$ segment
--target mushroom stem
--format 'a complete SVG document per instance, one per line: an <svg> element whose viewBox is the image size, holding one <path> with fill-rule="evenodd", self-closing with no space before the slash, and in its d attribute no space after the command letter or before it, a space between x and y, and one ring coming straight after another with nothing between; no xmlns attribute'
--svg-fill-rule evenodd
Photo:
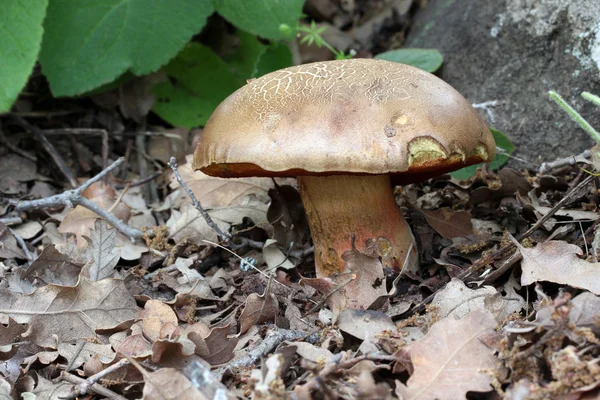
<svg viewBox="0 0 600 400"><path fill-rule="evenodd" d="M301 195L307 215L315 248L315 260L317 276L324 277L345 271L345 264L341 256L346 251L352 249L352 238L354 234L357 249L372 255L376 254L381 255L382 265L400 271L406 259L408 269L413 271L417 264L417 255L414 238L410 229L395 201L389 176L385 175L360 176L356 175L334 175L332 176L299 176L298 181ZM407 253L413 248L407 260Z"/></svg>

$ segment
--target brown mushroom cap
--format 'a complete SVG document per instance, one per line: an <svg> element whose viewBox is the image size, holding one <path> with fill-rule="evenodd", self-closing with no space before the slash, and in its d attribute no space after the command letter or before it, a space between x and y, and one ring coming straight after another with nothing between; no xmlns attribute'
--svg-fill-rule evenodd
<svg viewBox="0 0 600 400"><path fill-rule="evenodd" d="M490 161L495 156L495 145L492 135L483 120L462 95L436 76L411 66L377 59L350 59L300 65L273 72L250 82L223 101L208 121L194 155L193 167L211 175L228 177L351 174L400 174L402 182L411 182L476 163Z"/></svg>

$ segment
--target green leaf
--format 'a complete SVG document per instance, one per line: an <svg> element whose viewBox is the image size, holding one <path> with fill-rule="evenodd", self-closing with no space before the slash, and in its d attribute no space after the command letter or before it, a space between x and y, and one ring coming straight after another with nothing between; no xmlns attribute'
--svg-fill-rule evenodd
<svg viewBox="0 0 600 400"><path fill-rule="evenodd" d="M181 50L194 34L198 33L205 24L208 17L214 10L210 0L51 0L48 7L40 61L54 96L70 96L83 93L113 80L129 70L138 76L158 70Z"/></svg>
<svg viewBox="0 0 600 400"><path fill-rule="evenodd" d="M245 79L253 77L256 72L257 64L262 56L267 50L267 46L261 43L255 35L239 30L236 33L239 39L239 44L235 52L223 60L230 66L230 67L240 78Z"/></svg>
<svg viewBox="0 0 600 400"><path fill-rule="evenodd" d="M190 128L205 124L211 114L221 101L237 89L243 85L244 81L235 74L224 61L219 58L212 50L198 43L191 43L183 50L163 69L169 77L169 82L164 82L156 85L153 89L156 99L153 111L166 121L175 126Z"/></svg>
<svg viewBox="0 0 600 400"><path fill-rule="evenodd" d="M432 73L439 69L443 62L443 56L438 50L434 49L404 48L406 49L401 49L393 50L378 54L374 58L411 65Z"/></svg>
<svg viewBox="0 0 600 400"><path fill-rule="evenodd" d="M494 138L497 148L497 153L495 159L490 164L490 168L494 170L498 169L508 161L509 155L514 152L515 148L509 138L500 131L493 128L489 128ZM465 180L469 178L475 174L477 168L484 164L475 164L450 173L454 179Z"/></svg>
<svg viewBox="0 0 600 400"><path fill-rule="evenodd" d="M3 0L0 7L0 113L9 111L12 105L25 85L30 74L35 64L40 47L43 32L42 23L45 16L48 0L29 1L25 0Z"/></svg>
<svg viewBox="0 0 600 400"><path fill-rule="evenodd" d="M285 43L272 43L261 56L257 63L256 74L252 77L259 77L276 70L288 67L293 65L293 57L290 49Z"/></svg>
<svg viewBox="0 0 600 400"><path fill-rule="evenodd" d="M304 0L213 0L213 4L218 12L235 26L243 30L268 39L284 39L289 36L280 28L283 24L291 27L297 25L297 22L301 15Z"/></svg>

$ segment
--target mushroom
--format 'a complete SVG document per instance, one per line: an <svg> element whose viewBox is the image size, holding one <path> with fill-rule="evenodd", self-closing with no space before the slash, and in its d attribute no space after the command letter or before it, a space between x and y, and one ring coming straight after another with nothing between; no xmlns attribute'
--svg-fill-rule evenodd
<svg viewBox="0 0 600 400"><path fill-rule="evenodd" d="M495 154L495 144L490 131L482 119L462 95L436 76L411 66L377 59L350 59L305 64L276 71L251 81L224 100L213 113L206 125L194 154L193 168L209 175L223 177L297 177L314 244L317 276L322 277L346 270L342 254L352 248L354 241L380 256L384 267L416 269L418 261L414 237L395 201L391 180L402 184L416 182L476 163L491 161Z"/></svg>

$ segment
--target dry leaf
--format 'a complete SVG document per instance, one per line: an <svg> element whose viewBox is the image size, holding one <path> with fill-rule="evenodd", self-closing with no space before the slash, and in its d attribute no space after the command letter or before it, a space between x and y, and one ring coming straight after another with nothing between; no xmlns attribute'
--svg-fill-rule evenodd
<svg viewBox="0 0 600 400"><path fill-rule="evenodd" d="M240 206L248 203L248 199L255 199L265 204L269 204L268 190L274 187L272 180L269 178L221 178L209 176L199 171L194 171L191 167L193 154L186 155L186 163L179 165L178 169L181 175L182 179L194 193L196 197L201 204L206 209ZM171 189L177 189L181 188L171 173Z"/></svg>
<svg viewBox="0 0 600 400"><path fill-rule="evenodd" d="M490 286L485 286L476 290L468 288L461 279L453 278L442 290L435 294L432 304L439 307L438 312L440 318L451 317L459 319L476 310L485 311L485 299L493 296L497 294L497 290Z"/></svg>
<svg viewBox="0 0 600 400"><path fill-rule="evenodd" d="M385 331L396 332L396 327L391 318L382 312L369 310L365 311L359 310L347 309L340 313L337 323L340 330L360 339L364 341L358 349L364 354L369 354L377 351L378 336Z"/></svg>
<svg viewBox="0 0 600 400"><path fill-rule="evenodd" d="M187 335L189 339L196 344L196 354L200 355L203 359L213 365L217 365L225 363L231 360L234 355L234 350L238 342L238 338L228 338L228 334L230 329L230 325L226 325L228 326L213 328L207 336L203 335L202 330L194 330ZM206 348L210 354L201 354Z"/></svg>
<svg viewBox="0 0 600 400"><path fill-rule="evenodd" d="M93 357L97 357L104 364L109 364L115 359L116 353L112 350L112 346L109 344L98 344L81 341L78 343L60 343L57 349L59 354L67 359L67 363L71 370L77 369L82 365L90 361Z"/></svg>
<svg viewBox="0 0 600 400"><path fill-rule="evenodd" d="M497 359L494 355L495 350L489 344L497 338L494 329L497 324L493 316L487 313L476 311L461 319L446 318L435 323L424 338L410 345L408 349L414 370L406 385L397 381L396 394L399 398L415 400L422 399L452 400L465 398L467 391L486 392L492 390L491 384L493 373L496 368Z"/></svg>
<svg viewBox="0 0 600 400"><path fill-rule="evenodd" d="M65 286L73 286L77 284L82 265L75 262L71 256L60 252L56 249L55 245L51 244L44 248L41 254L32 263L23 274L23 278L33 282L36 278L47 284L53 284Z"/></svg>
<svg viewBox="0 0 600 400"><path fill-rule="evenodd" d="M154 372L144 374L144 379L145 383L143 391L143 399L146 400L210 400L197 390L187 378L178 370L171 368L163 368Z"/></svg>
<svg viewBox="0 0 600 400"><path fill-rule="evenodd" d="M473 226L471 220L471 214L467 211L454 211L448 207L444 207L437 210L420 210L431 227L443 237L449 239L460 237L466 237L473 234Z"/></svg>
<svg viewBox="0 0 600 400"><path fill-rule="evenodd" d="M266 264L269 270L274 270L278 268L282 268L287 270L295 268L295 266L283 253L277 246L277 241L271 239L267 239L263 246L263 257Z"/></svg>
<svg viewBox="0 0 600 400"><path fill-rule="evenodd" d="M363 253L358 250L353 245L353 248L344 252L342 258L345 262L345 270L351 272L356 278L347 284L343 292L346 298L346 302L348 308L357 309L367 309L379 298L387 295L386 282L381 261L377 258Z"/></svg>
<svg viewBox="0 0 600 400"><path fill-rule="evenodd" d="M278 313L279 309L279 304L275 295L270 293L265 296L261 296L255 293L252 293L247 297L244 308L239 319L241 324L239 335L241 335L248 331L253 325L259 324L273 320Z"/></svg>
<svg viewBox="0 0 600 400"><path fill-rule="evenodd" d="M53 347L57 346L56 340L63 342L95 337L98 330L105 330L112 329L125 322L132 320L136 317L137 309L136 301L126 288L123 281L110 279L94 282L82 277L77 285L73 287L50 285L37 289L33 294L27 295L14 294L5 289L0 292L0 323L6 323L9 317L20 323L28 323L31 327L31 339L37 344L43 347Z"/></svg>
<svg viewBox="0 0 600 400"><path fill-rule="evenodd" d="M7 194L17 194L25 191L26 187L20 183L34 180L37 176L36 171L36 163L13 153L9 153L0 157L0 192Z"/></svg>
<svg viewBox="0 0 600 400"><path fill-rule="evenodd" d="M140 316L142 319L143 333L153 342L161 338L165 338L161 334L165 325L169 324L171 326L177 327L178 321L177 316L171 307L158 300L148 300L144 306L144 310L140 312Z"/></svg>
<svg viewBox="0 0 600 400"><path fill-rule="evenodd" d="M67 398L72 392L74 385L65 381L54 382L46 379L39 375L37 375L37 384L32 392L30 392L34 399L39 400L53 400ZM22 394L23 398L28 399L30 398L27 392Z"/></svg>
<svg viewBox="0 0 600 400"><path fill-rule="evenodd" d="M395 331L396 327L391 318L382 312L369 310L367 311L348 309L340 313L337 323L339 329L355 337L363 340L370 334L375 334L380 333L386 330Z"/></svg>
<svg viewBox="0 0 600 400"><path fill-rule="evenodd" d="M335 362L336 356L330 351L324 348L318 347L310 343L304 342L291 342L287 344L296 347L296 353L306 360L314 363L319 365L319 368Z"/></svg>
<svg viewBox="0 0 600 400"><path fill-rule="evenodd" d="M15 342L19 342L22 340L21 335L26 332L28 328L27 324L20 324L11 318L9 318L8 323L4 325L0 323L0 346L12 345Z"/></svg>
<svg viewBox="0 0 600 400"><path fill-rule="evenodd" d="M25 259L27 258L23 250L19 247L15 238L6 225L0 222L0 259L10 259L14 258Z"/></svg>
<svg viewBox="0 0 600 400"><path fill-rule="evenodd" d="M120 255L119 251L115 249L115 243L116 229L107 227L106 221L102 219L95 220L94 228L90 232L90 237L84 236L88 243L87 252L90 261L84 267L82 273L93 281L98 281L112 276L114 272L114 268L118 263Z"/></svg>
<svg viewBox="0 0 600 400"><path fill-rule="evenodd" d="M523 257L521 264L522 269L521 284L526 285L540 281L546 281L568 285L574 287L588 290L595 294L600 294L600 263L591 263L579 258L578 255L582 255L582 251L578 246L562 241L546 241L548 242L538 243L534 249L528 249L518 245L520 251Z"/></svg>
<svg viewBox="0 0 600 400"><path fill-rule="evenodd" d="M145 338L143 334L133 334L124 339L116 348L117 353L128 355L135 358L140 359L148 357L152 355L152 344Z"/></svg>

